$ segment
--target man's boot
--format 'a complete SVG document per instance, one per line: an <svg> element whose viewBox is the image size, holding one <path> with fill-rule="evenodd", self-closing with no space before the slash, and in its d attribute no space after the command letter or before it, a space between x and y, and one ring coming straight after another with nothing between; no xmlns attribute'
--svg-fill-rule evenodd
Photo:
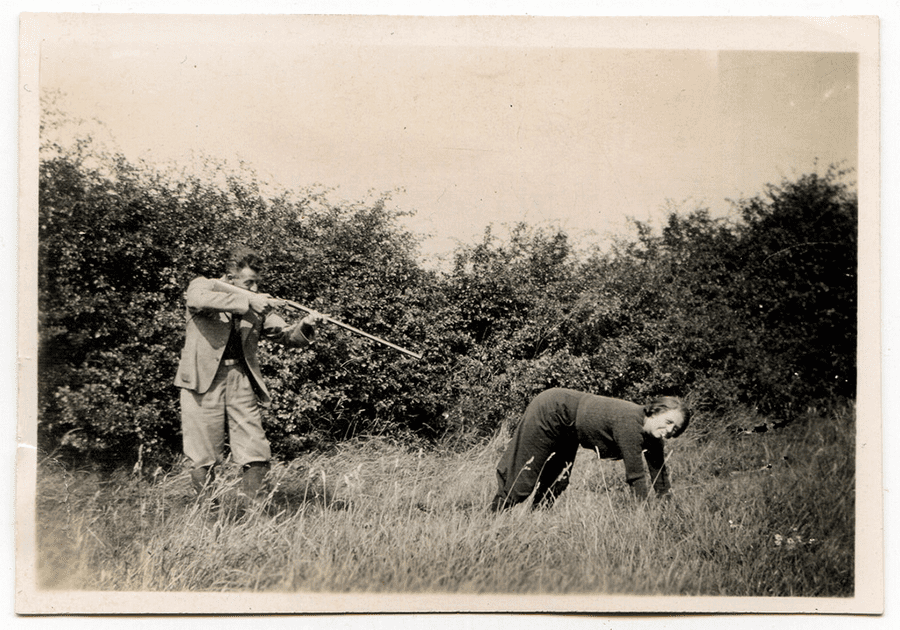
<svg viewBox="0 0 900 630"><path fill-rule="evenodd" d="M196 495L200 499L205 498L209 493L210 488L215 476L212 466L195 467L190 471L191 483Z"/></svg>
<svg viewBox="0 0 900 630"><path fill-rule="evenodd" d="M268 462L259 461L249 463L243 466L242 483L242 505L245 511L257 508L260 512L263 506L262 493L265 477L268 472L270 467Z"/></svg>
<svg viewBox="0 0 900 630"><path fill-rule="evenodd" d="M211 517L216 514L219 506L218 498L211 495L213 494L212 485L216 475L212 466L196 467L190 471L191 483L196 495L196 501L198 505L207 506L207 500L208 502L209 513Z"/></svg>

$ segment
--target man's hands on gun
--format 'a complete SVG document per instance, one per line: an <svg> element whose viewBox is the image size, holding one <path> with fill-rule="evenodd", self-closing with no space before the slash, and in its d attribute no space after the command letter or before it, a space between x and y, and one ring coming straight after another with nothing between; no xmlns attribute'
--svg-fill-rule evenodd
<svg viewBox="0 0 900 630"><path fill-rule="evenodd" d="M315 328L327 321L328 317L322 314L315 311L311 311L306 315L302 321L302 323L311 326Z"/></svg>
<svg viewBox="0 0 900 630"><path fill-rule="evenodd" d="M273 309L284 304L283 300L278 300L267 294L256 293L249 297L249 305L252 310L258 314L263 316Z"/></svg>
<svg viewBox="0 0 900 630"><path fill-rule="evenodd" d="M317 327L326 321L328 318L320 313L311 310L300 322L300 330L310 340L316 336L317 332Z"/></svg>
<svg viewBox="0 0 900 630"><path fill-rule="evenodd" d="M288 306L288 301L276 298L268 294L257 293L249 298L250 308L259 315L264 316L273 309L281 307ZM322 314L315 311L310 311L304 318L301 323L311 327L316 328L327 321L328 316Z"/></svg>

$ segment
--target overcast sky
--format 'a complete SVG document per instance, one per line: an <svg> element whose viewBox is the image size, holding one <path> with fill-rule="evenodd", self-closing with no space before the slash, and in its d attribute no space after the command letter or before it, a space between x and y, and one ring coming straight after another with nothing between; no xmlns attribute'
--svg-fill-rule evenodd
<svg viewBox="0 0 900 630"><path fill-rule="evenodd" d="M719 216L729 209L725 199L757 194L767 184L838 161L857 165L858 54L791 46L785 50L723 50L708 33L729 30L678 28L663 50L634 23L614 27L576 19L546 29L461 19L448 23L414 19L349 23L298 18L142 18L131 16L112 20L71 18L60 25L59 37L45 39L40 48L40 88L62 90L61 106L74 116L100 119L127 157L188 162L192 152L250 164L264 177L290 189L317 183L339 189L334 197L358 200L368 193L402 188L393 205L416 213L407 225L427 238L423 253L445 253L457 242L478 240L486 225L525 221L538 225L561 225L578 238L624 233L629 216L658 223L668 199L689 208L705 204ZM620 47L630 27L638 46Z"/></svg>

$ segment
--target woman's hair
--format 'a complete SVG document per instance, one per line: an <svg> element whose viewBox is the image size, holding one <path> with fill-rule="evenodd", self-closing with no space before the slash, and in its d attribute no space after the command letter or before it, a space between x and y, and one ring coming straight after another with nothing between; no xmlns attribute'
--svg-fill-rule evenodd
<svg viewBox="0 0 900 630"><path fill-rule="evenodd" d="M249 268L255 271L260 271L262 263L262 259L255 250L245 247L238 247L230 252L229 256L226 262L226 272L236 274L245 268Z"/></svg>
<svg viewBox="0 0 900 630"><path fill-rule="evenodd" d="M691 410L680 398L669 396L663 396L655 399L644 406L644 411L645 417L651 417L670 410L676 410L680 411L683 417L683 422L676 428L671 437L677 437L683 433L687 428L689 424L691 416Z"/></svg>

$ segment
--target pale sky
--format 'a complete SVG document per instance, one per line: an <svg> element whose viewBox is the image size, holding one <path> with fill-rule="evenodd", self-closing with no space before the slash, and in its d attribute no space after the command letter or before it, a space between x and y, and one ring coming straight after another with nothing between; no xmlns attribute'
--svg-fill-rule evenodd
<svg viewBox="0 0 900 630"><path fill-rule="evenodd" d="M577 238L604 238L627 231L627 216L659 223L668 199L689 209L704 204L719 216L728 210L726 199L757 194L765 184L807 172L840 161L857 165L858 54L791 47L790 51L698 49L709 29L676 28L682 48L622 47L616 37L628 29L597 29L593 23L566 22L544 31L531 27L497 29L496 23L461 19L450 24L417 20L360 24L317 22L295 18L186 19L130 17L121 22L70 20L61 25L60 36L41 43L40 88L63 91L62 107L75 116L102 120L126 157L189 162L192 152L249 164L264 177L290 189L316 184L337 188L335 199L359 200L368 193L403 188L393 199L394 206L417 213L406 225L426 237L423 254L447 253L457 241L477 241L486 227L523 220L536 225L561 225Z"/></svg>

